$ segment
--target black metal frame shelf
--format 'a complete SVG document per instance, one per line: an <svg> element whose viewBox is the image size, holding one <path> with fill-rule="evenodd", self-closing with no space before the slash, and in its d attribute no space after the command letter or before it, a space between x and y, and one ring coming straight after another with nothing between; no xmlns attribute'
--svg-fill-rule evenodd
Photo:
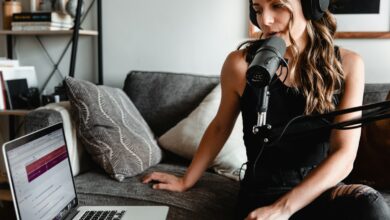
<svg viewBox="0 0 390 220"><path fill-rule="evenodd" d="M80 25L82 21L81 14L81 6L82 0L78 0L78 4L77 9L74 28L71 30L40 31L23 31L1 30L0 35L6 35L7 49L7 58L12 59L13 57L13 36L35 36L39 42L40 41L39 36L53 36L68 35L72 35L72 38L69 42L57 63L53 63L53 68L54 68L49 77L44 84L41 92L44 90L48 82L52 76L57 70L59 64L62 60L63 56L68 49L72 42L72 47L70 63L69 76L74 77L75 73L76 58L78 45L78 40L79 36L97 36L97 46L98 52L97 56L98 74L98 83L99 85L103 84L103 64L102 41L102 21L101 17L102 13L101 0L92 0L91 6L95 1L97 5L97 31L89 30L80 30ZM44 46L41 44L42 48Z"/></svg>

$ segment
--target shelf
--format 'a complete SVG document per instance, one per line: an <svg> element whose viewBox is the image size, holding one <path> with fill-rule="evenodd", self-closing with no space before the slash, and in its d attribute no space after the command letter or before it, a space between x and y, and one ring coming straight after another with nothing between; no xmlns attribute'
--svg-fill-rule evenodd
<svg viewBox="0 0 390 220"><path fill-rule="evenodd" d="M44 31L19 31L5 30L1 30L0 33L0 35L71 35L73 34L73 30L62 30ZM89 30L80 30L79 34L82 36L97 36L98 34L98 32L97 31Z"/></svg>
<svg viewBox="0 0 390 220"><path fill-rule="evenodd" d="M33 110L0 110L0 116L24 116L28 114L28 113L32 111Z"/></svg>
<svg viewBox="0 0 390 220"><path fill-rule="evenodd" d="M12 201L12 198L11 193L9 189L8 190L4 189L0 189L0 200L3 201Z"/></svg>
<svg viewBox="0 0 390 220"><path fill-rule="evenodd" d="M336 38L341 39L390 39L390 32L336 32Z"/></svg>

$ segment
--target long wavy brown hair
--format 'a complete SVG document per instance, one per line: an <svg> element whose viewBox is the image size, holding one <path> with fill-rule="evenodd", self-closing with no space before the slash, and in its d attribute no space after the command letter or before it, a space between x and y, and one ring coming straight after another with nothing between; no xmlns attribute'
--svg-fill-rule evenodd
<svg viewBox="0 0 390 220"><path fill-rule="evenodd" d="M289 30L289 37L292 45L287 49L291 51L292 55L290 71L291 83L295 90L303 93L306 98L306 103L305 114L322 113L330 111L335 109L334 94L342 91L344 75L341 63L337 58L334 46L334 37L337 26L335 18L328 10L321 19L316 21L308 21L307 28L308 40L306 48L298 48L298 47ZM291 4L288 0L275 0L275 3L281 4L291 12L291 18L289 24L290 31L294 21Z"/></svg>

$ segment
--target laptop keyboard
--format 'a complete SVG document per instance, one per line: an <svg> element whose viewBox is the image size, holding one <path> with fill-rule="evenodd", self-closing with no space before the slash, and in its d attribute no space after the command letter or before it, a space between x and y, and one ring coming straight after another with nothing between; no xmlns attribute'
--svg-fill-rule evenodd
<svg viewBox="0 0 390 220"><path fill-rule="evenodd" d="M81 216L80 220L120 220L123 216L125 213L125 211L124 210L120 211L114 210L112 211L86 211L82 217Z"/></svg>

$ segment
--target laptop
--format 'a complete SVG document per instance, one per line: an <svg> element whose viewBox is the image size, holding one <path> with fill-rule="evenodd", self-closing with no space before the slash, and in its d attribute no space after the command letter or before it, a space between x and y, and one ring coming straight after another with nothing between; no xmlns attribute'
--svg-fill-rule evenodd
<svg viewBox="0 0 390 220"><path fill-rule="evenodd" d="M168 206L82 206L78 207L78 201L65 139L62 123L59 123L3 144L3 153L16 215L17 219L24 220L65 219L103 219L121 219L125 220L132 219L151 219L155 220L162 219L166 219L168 212Z"/></svg>

